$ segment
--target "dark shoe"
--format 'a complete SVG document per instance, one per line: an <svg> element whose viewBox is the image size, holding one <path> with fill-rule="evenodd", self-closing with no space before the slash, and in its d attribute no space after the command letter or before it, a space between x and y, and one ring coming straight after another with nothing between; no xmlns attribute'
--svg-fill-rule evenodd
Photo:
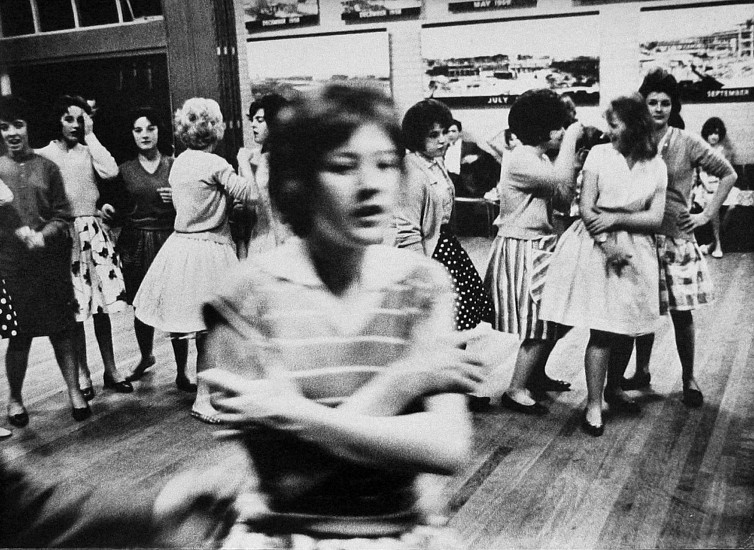
<svg viewBox="0 0 754 550"><path fill-rule="evenodd" d="M492 408L491 401L490 397L482 396L471 395L467 395L468 403L468 407L471 412L479 413L484 412L489 412Z"/></svg>
<svg viewBox="0 0 754 550"><path fill-rule="evenodd" d="M603 435L604 431L604 423L599 425L594 425L590 423L587 419L587 412L585 408L584 413L584 417L581 426L582 430L587 434L593 437L599 437Z"/></svg>
<svg viewBox="0 0 754 550"><path fill-rule="evenodd" d="M609 407L611 412L633 414L640 414L641 409L638 403L634 400L625 395L622 391L616 392L609 392L605 391L604 398Z"/></svg>
<svg viewBox="0 0 754 550"><path fill-rule="evenodd" d="M501 406L515 412L519 412L524 414L541 416L546 414L550 411L547 407L536 402L531 405L524 405L517 402L510 397L507 393L503 393L501 399Z"/></svg>
<svg viewBox="0 0 754 550"><path fill-rule="evenodd" d="M636 372L632 378L623 378L621 381L620 386L622 390L637 390L649 388L651 380L651 374L648 372Z"/></svg>
<svg viewBox="0 0 754 550"><path fill-rule="evenodd" d="M126 377L126 381L131 382L141 379L145 372L150 368L156 364L156 360L154 356L150 356L150 358L146 361L142 361L134 368L133 372Z"/></svg>
<svg viewBox="0 0 754 550"><path fill-rule="evenodd" d="M20 428L27 426L29 422L29 417L28 413L24 407L21 412L16 414L11 414L8 411L8 419L11 425Z"/></svg>
<svg viewBox="0 0 754 550"><path fill-rule="evenodd" d="M687 407L694 408L700 408L703 404L703 396L702 392L696 389L692 388L684 388L682 401Z"/></svg>
<svg viewBox="0 0 754 550"><path fill-rule="evenodd" d="M553 379L547 376L543 378L531 378L526 388L535 393L546 392L550 391L555 392L564 392L571 391L571 384L565 381Z"/></svg>
<svg viewBox="0 0 754 550"><path fill-rule="evenodd" d="M72 408L72 416L74 420L78 422L88 419L92 415L91 410L88 405L82 408Z"/></svg>
<svg viewBox="0 0 754 550"><path fill-rule="evenodd" d="M91 401L95 396L95 391L92 386L87 388L84 388L80 389L82 395L86 401Z"/></svg>
<svg viewBox="0 0 754 550"><path fill-rule="evenodd" d="M196 393L197 389L197 384L190 382L189 378L181 377L177 377L175 382L178 389L185 392L192 393Z"/></svg>
<svg viewBox="0 0 754 550"><path fill-rule="evenodd" d="M133 392L133 387L131 383L126 380L121 381L117 382L110 377L106 372L103 377L103 383L104 389L111 389L119 393L129 393Z"/></svg>

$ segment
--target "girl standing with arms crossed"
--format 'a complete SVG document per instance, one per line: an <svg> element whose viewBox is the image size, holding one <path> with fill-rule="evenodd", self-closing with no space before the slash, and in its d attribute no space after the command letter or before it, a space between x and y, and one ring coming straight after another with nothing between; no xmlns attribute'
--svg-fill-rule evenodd
<svg viewBox="0 0 754 550"><path fill-rule="evenodd" d="M498 233L491 250L485 282L491 293L494 308L493 326L496 330L518 334L521 341L510 385L502 397L501 404L508 409L528 414L545 415L549 409L535 401L529 391L568 391L570 383L551 379L545 374L545 365L557 339L557 327L540 319L540 299L550 257L558 239L552 225L552 204L555 199L569 205L573 192L576 144L583 127L577 122L563 129L569 115L561 99L551 90L539 89L526 92L513 104L509 114L509 127L522 143L503 158L500 182L498 186L501 208L500 214L495 223ZM557 159L552 163L545 153L559 148Z"/></svg>
<svg viewBox="0 0 754 550"><path fill-rule="evenodd" d="M562 236L552 257L542 298L541 318L563 325L589 327L590 337L585 356L588 402L582 426L589 435L598 436L603 434L602 409L603 386L611 354L631 355L632 336L650 331L659 316L658 265L653 234L662 221L667 181L666 166L658 156L650 116L642 97L619 97L610 103L606 116L611 144L594 146L586 160L580 202L581 217ZM619 385L622 374L610 373L604 398L612 408L636 412L639 406L624 395Z"/></svg>
<svg viewBox="0 0 754 550"><path fill-rule="evenodd" d="M403 176L403 151L396 116L390 100L379 91L334 84L285 108L270 137L270 189L273 201L298 238L292 238L272 252L245 261L205 308L209 329L207 343L209 363L218 368L200 374L217 392L212 399L221 412L217 418L244 431L265 501L224 543L227 548L340 548L413 550L465 548L454 533L437 522L430 525L419 502L417 478L421 473L451 473L464 464L471 440L471 425L463 393L475 389L482 373L468 352L457 348L467 336L453 331L453 291L444 269L424 256L381 244ZM219 369L235 366L242 376Z"/></svg>

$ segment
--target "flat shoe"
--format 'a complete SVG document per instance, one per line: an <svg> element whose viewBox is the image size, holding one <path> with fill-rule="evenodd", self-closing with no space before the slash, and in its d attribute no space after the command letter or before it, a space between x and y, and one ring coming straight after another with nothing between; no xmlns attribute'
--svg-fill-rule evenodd
<svg viewBox="0 0 754 550"><path fill-rule="evenodd" d="M145 362L141 362L134 368L133 372L126 377L126 381L131 382L141 379L147 370L156 364L156 360L154 356L152 356Z"/></svg>
<svg viewBox="0 0 754 550"><path fill-rule="evenodd" d="M16 414L11 414L8 411L8 419L11 425L20 428L27 426L29 422L29 417L28 413L24 407L21 412Z"/></svg>
<svg viewBox="0 0 754 550"><path fill-rule="evenodd" d="M192 393L196 393L197 389L197 384L193 383L187 378L183 378L177 377L175 382L178 389L185 392Z"/></svg>
<svg viewBox="0 0 754 550"><path fill-rule="evenodd" d="M477 413L490 411L492 408L491 401L490 397L482 396L471 395L467 395L468 403L468 407L471 412L475 412Z"/></svg>
<svg viewBox="0 0 754 550"><path fill-rule="evenodd" d="M702 392L696 389L690 388L684 388L682 401L687 407L694 408L700 408L703 404L703 396Z"/></svg>
<svg viewBox="0 0 754 550"><path fill-rule="evenodd" d="M200 412L196 410L192 409L190 413L190 416L202 422L209 424L220 424L221 422L217 417L217 415L208 415Z"/></svg>
<svg viewBox="0 0 754 550"><path fill-rule="evenodd" d="M651 374L648 372L636 372L632 378L623 378L620 383L621 389L626 391L633 390L639 390L649 388L651 381Z"/></svg>
<svg viewBox="0 0 754 550"><path fill-rule="evenodd" d="M87 388L84 388L80 389L82 395L86 401L91 401L95 396L95 391L92 386Z"/></svg>
<svg viewBox="0 0 754 550"><path fill-rule="evenodd" d="M546 376L543 378L530 380L526 388L534 392L546 392L550 391L555 392L564 392L571 391L571 383L561 380L553 379Z"/></svg>
<svg viewBox="0 0 754 550"><path fill-rule="evenodd" d="M12 431L0 427L0 440L3 439L7 438L12 436Z"/></svg>
<svg viewBox="0 0 754 550"><path fill-rule="evenodd" d="M606 392L604 395L605 402L609 405L611 412L620 412L630 414L639 414L641 411L640 405L634 400L621 393L610 393Z"/></svg>
<svg viewBox="0 0 754 550"><path fill-rule="evenodd" d="M88 405L81 408L72 407L72 416L75 421L79 422L88 419L92 414L90 407Z"/></svg>
<svg viewBox="0 0 754 550"><path fill-rule="evenodd" d="M584 413L584 417L581 426L582 430L587 434L593 437L599 437L603 435L604 431L604 423L599 425L594 425L590 423L587 419L587 412L585 408Z"/></svg>
<svg viewBox="0 0 754 550"><path fill-rule="evenodd" d="M714 258L718 258L718 259L723 257L723 252L718 248L717 248L712 252L711 256Z"/></svg>
<svg viewBox="0 0 754 550"><path fill-rule="evenodd" d="M512 411L530 415L542 416L548 413L550 409L536 402L531 405L526 405L519 403L511 398L507 393L503 393L501 399L501 406Z"/></svg>
<svg viewBox="0 0 754 550"><path fill-rule="evenodd" d="M131 383L126 380L120 381L116 381L106 374L103 377L103 385L104 389L111 389L118 393L129 393L133 392L133 387Z"/></svg>

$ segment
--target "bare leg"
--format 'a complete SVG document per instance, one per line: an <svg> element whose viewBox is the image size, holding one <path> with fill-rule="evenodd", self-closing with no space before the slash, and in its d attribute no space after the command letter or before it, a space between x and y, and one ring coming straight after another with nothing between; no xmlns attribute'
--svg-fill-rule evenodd
<svg viewBox="0 0 754 550"><path fill-rule="evenodd" d="M115 363L112 336L112 330L109 315L105 313L98 313L93 315L95 333L105 370L106 375L115 382L120 382L126 379L118 370Z"/></svg>
<svg viewBox="0 0 754 550"><path fill-rule="evenodd" d="M8 348L6 354L6 371L9 388L8 415L16 415L24 412L22 389L28 365L28 359L32 338L17 336L10 338Z"/></svg>
<svg viewBox="0 0 754 550"><path fill-rule="evenodd" d="M77 409L87 408L87 403L82 394L78 384L78 369L75 358L74 343L74 338L72 333L68 331L64 331L49 336L57 361L67 387L71 407Z"/></svg>
<svg viewBox="0 0 754 550"><path fill-rule="evenodd" d="M138 318L134 317L134 330L138 346L140 350L141 357L140 364L147 364L154 361L153 352L154 328L142 322ZM140 367L138 364L136 368Z"/></svg>
<svg viewBox="0 0 754 550"><path fill-rule="evenodd" d="M682 378L684 390L693 389L699 391L699 387L695 379L694 372L695 348L695 327L691 311L672 311L671 316L673 323L676 341L677 350L682 369Z"/></svg>
<svg viewBox="0 0 754 550"><path fill-rule="evenodd" d="M526 385L532 373L539 370L543 371L548 358L554 347L556 340L543 340L525 339L521 344L518 351L513 374L509 387L505 393L513 400L522 405L533 405L535 401L526 389Z"/></svg>
<svg viewBox="0 0 754 550"><path fill-rule="evenodd" d="M82 388L91 388L92 384L90 371L88 365L88 360L86 346L86 336L84 322L77 322L74 329L74 355L78 369L79 385Z"/></svg>
<svg viewBox="0 0 754 550"><path fill-rule="evenodd" d="M715 257L718 257L722 255L721 235L721 231L720 229L721 225L720 216L719 212L712 217L711 222L713 231L714 239Z"/></svg>
<svg viewBox="0 0 754 550"><path fill-rule="evenodd" d="M594 426L602 426L602 413L603 391L607 369L611 353L610 340L612 335L603 331L590 330L590 337L585 354L585 364L587 388L588 392L586 418L588 422Z"/></svg>
<svg viewBox="0 0 754 550"><path fill-rule="evenodd" d="M192 411L206 417L214 417L218 412L212 405L210 400L211 396L209 388L206 384L199 381L195 401L192 407ZM197 335L196 341L197 355L197 374L201 373L205 368L206 363L205 352L205 344L206 334Z"/></svg>

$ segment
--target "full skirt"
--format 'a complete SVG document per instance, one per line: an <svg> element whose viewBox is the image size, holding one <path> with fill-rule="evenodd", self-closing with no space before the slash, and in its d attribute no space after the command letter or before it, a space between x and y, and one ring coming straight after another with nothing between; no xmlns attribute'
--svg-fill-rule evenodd
<svg viewBox="0 0 754 550"><path fill-rule="evenodd" d="M206 330L202 309L203 305L211 296L214 288L238 262L234 248L229 238L225 241L203 238L202 234L173 233L159 251L143 280L133 302L136 317L146 324L171 333L194 333Z"/></svg>
<svg viewBox="0 0 754 550"><path fill-rule="evenodd" d="M654 237L646 234L622 232L620 239L625 250L630 252L629 264L619 271L607 264L607 258L601 246L590 236L583 223L580 219L570 227L561 238L552 257L542 297L541 318L569 326L578 326L622 335L635 336L652 332L660 315L659 294L659 267Z"/></svg>

